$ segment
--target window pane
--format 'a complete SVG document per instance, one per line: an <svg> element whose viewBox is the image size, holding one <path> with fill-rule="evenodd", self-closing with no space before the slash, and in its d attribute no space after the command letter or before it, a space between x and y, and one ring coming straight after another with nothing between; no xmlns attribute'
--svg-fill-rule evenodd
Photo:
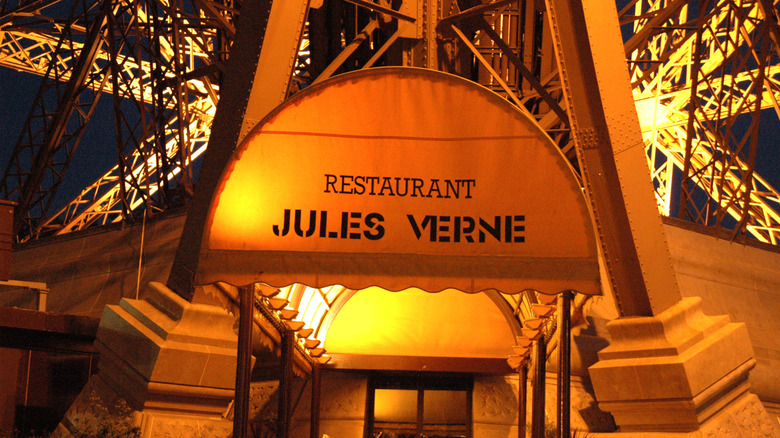
<svg viewBox="0 0 780 438"><path fill-rule="evenodd" d="M375 389L374 412L374 420L373 437L414 438L417 428L417 404L418 390L384 389Z"/></svg>
<svg viewBox="0 0 780 438"><path fill-rule="evenodd" d="M467 405L467 396L466 391L432 390L426 390L424 393L424 422L427 424L466 424L468 420Z"/></svg>
<svg viewBox="0 0 780 438"><path fill-rule="evenodd" d="M436 390L426 390L424 393L424 408L423 417L424 421L423 430L423 435L429 437L465 437L467 432L468 416L467 391Z"/></svg>
<svg viewBox="0 0 780 438"><path fill-rule="evenodd" d="M376 422L391 422L416 423L417 419L417 390L377 389L375 392L374 418Z"/></svg>

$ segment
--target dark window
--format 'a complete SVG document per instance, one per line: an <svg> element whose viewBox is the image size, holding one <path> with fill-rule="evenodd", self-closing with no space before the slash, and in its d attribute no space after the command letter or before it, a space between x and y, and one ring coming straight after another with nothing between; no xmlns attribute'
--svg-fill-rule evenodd
<svg viewBox="0 0 780 438"><path fill-rule="evenodd" d="M369 380L368 413L368 436L374 438L471 438L471 415L473 378L469 375L435 374L425 373L409 375L373 375Z"/></svg>

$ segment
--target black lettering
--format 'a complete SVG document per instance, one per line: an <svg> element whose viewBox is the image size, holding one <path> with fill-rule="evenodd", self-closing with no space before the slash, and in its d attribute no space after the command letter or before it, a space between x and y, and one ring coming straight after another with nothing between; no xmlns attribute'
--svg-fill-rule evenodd
<svg viewBox="0 0 780 438"><path fill-rule="evenodd" d="M409 178L403 178L404 182L404 189L402 194L400 187L400 182L401 178L397 177L395 177L396 185L396 189L395 191L397 195L403 197L407 195L408 193L409 188L408 186L409 182Z"/></svg>
<svg viewBox="0 0 780 438"><path fill-rule="evenodd" d="M354 178L354 182L356 186L356 187L353 191L354 194L361 195L365 193L365 177L363 176L355 176Z"/></svg>
<svg viewBox="0 0 780 438"><path fill-rule="evenodd" d="M316 210L310 210L309 226L306 232L304 233L301 226L302 216L302 211L296 208L295 213L295 221L294 226L296 234L301 237L310 237L314 233L316 226Z"/></svg>
<svg viewBox="0 0 780 438"><path fill-rule="evenodd" d="M369 194L371 195L375 195L375 185L379 180L381 178L374 176L370 177L366 177L366 181L370 181L370 190Z"/></svg>
<svg viewBox="0 0 780 438"><path fill-rule="evenodd" d="M344 194L351 194L354 190L350 188L347 192L347 188L349 188L353 178L351 175L340 175L341 181L341 189L339 193Z"/></svg>
<svg viewBox="0 0 780 438"><path fill-rule="evenodd" d="M333 193L337 192L335 185L337 178L335 175L329 174L325 174L326 180L325 194L326 193L331 193L331 187L333 191Z"/></svg>
<svg viewBox="0 0 780 438"><path fill-rule="evenodd" d="M437 228L438 217L436 216L426 216L426 221L427 219L430 223L430 241L434 243L437 239L438 226ZM424 219L423 223L423 227L424 229L426 224Z"/></svg>
<svg viewBox="0 0 780 438"><path fill-rule="evenodd" d="M475 179L470 179L466 180L461 180L461 183L465 184L466 188L466 194L465 198L469 199L472 198L471 193L471 187L475 187L476 183Z"/></svg>
<svg viewBox="0 0 780 438"><path fill-rule="evenodd" d="M327 211L321 211L320 214L320 226L319 237L324 238L326 237L327 229Z"/></svg>
<svg viewBox="0 0 780 438"><path fill-rule="evenodd" d="M365 218L365 223L369 230L364 231L363 234L368 240L379 240L384 236L385 230L384 226L380 223L384 221L384 217L378 213L369 213Z"/></svg>
<svg viewBox="0 0 780 438"><path fill-rule="evenodd" d="M451 193L455 194L454 195L455 199L459 199L459 186L460 180L453 181L449 179L446 179L446 189L445 194L446 192L445 198L451 198Z"/></svg>
<svg viewBox="0 0 780 438"><path fill-rule="evenodd" d="M462 191L465 188L465 198L472 198L472 188L476 186L476 179L443 179L433 178L429 179L402 177L323 174L325 178L325 184L324 193L329 193L386 196L417 197L455 199L460 199ZM423 189L427 187L427 192Z"/></svg>
<svg viewBox="0 0 780 438"><path fill-rule="evenodd" d="M449 233L450 228L449 223L451 219L450 216L439 216L440 224L437 231L444 233ZM438 239L439 242L450 242L450 235L440 235Z"/></svg>
<svg viewBox="0 0 780 438"><path fill-rule="evenodd" d="M358 230L361 226L361 222L350 221L349 226L350 229L357 228ZM353 219L360 219L363 215L359 212L353 212L351 213L350 214L350 218ZM352 232L350 233L349 234L349 239L359 239L361 238L361 234Z"/></svg>
<svg viewBox="0 0 780 438"><path fill-rule="evenodd" d="M479 218L479 224L481 228L479 232L479 242L484 243L486 238L485 231L486 231L498 241L501 242L501 216L495 216L494 225L492 226L482 218Z"/></svg>
<svg viewBox="0 0 780 438"><path fill-rule="evenodd" d="M423 184L423 180L419 178L412 178L413 186L412 195L410 196L414 197L418 197L417 196L418 191L420 197L425 197L422 191Z"/></svg>
<svg viewBox="0 0 780 438"><path fill-rule="evenodd" d="M384 194L385 190L389 191L389 196L394 196L394 194L392 188L391 181L390 177L384 177L383 180L382 186L378 195L380 196L384 196Z"/></svg>
<svg viewBox="0 0 780 438"><path fill-rule="evenodd" d="M290 215L291 217L290 209L285 209L284 212L283 228L280 235L279 226L274 224L272 228L273 232L276 236L285 236L288 234L290 227Z"/></svg>
<svg viewBox="0 0 780 438"><path fill-rule="evenodd" d="M521 233L525 231L525 226L518 224L525 221L524 215L515 215L514 218L515 224L513 230L518 233ZM525 242L524 235L515 235L513 241L516 243L520 243Z"/></svg>
<svg viewBox="0 0 780 438"><path fill-rule="evenodd" d="M439 187L439 180L437 179L431 179L431 184L428 193L427 198L431 198L434 191L437 193L437 198L441 198L443 197L441 193L441 191Z"/></svg>
<svg viewBox="0 0 780 438"><path fill-rule="evenodd" d="M347 234L349 221L349 213L347 212L342 212L341 225L341 232L340 236L343 240L347 238Z"/></svg>
<svg viewBox="0 0 780 438"><path fill-rule="evenodd" d="M470 243L474 242L473 236L471 235L474 231L476 226L476 222L473 218L465 215L462 219L464 223L464 225L462 228L463 235L466 241Z"/></svg>
<svg viewBox="0 0 780 438"><path fill-rule="evenodd" d="M421 238L422 232L433 220L434 224L435 228L435 216L425 216L425 217L419 227L413 215L409 214L408 213L407 217L418 240ZM435 231L432 231L432 235L435 235Z"/></svg>

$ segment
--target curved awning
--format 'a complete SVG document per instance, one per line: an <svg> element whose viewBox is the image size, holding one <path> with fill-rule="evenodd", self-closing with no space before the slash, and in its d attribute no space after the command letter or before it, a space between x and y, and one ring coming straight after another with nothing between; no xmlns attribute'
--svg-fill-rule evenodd
<svg viewBox="0 0 780 438"><path fill-rule="evenodd" d="M589 212L575 175L555 145L536 123L497 95L462 78L428 70L401 68L374 69L342 75L299 93L272 112L247 135L224 172L211 206L195 281L199 284L221 281L237 284L261 282L279 287L299 282L316 288L337 283L356 290L375 285L391 291L415 287L434 292L452 287L470 293L494 288L509 293L530 289L550 294L569 289L588 294L600 294L596 243Z"/></svg>

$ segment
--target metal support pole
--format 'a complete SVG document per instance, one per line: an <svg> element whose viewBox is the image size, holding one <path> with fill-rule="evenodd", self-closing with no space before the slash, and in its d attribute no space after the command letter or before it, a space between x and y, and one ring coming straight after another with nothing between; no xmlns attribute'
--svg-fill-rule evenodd
<svg viewBox="0 0 780 438"><path fill-rule="evenodd" d="M281 372L278 390L279 395L278 400L279 400L277 420L277 438L289 438L289 433L290 419L292 415L291 409L292 405L293 356L294 352L294 333L286 329L282 334L281 347L281 355L280 360Z"/></svg>
<svg viewBox="0 0 780 438"><path fill-rule="evenodd" d="M249 438L249 396L251 373L251 354L254 299L254 290L252 286L240 287L239 327L237 353L234 411L233 438Z"/></svg>
<svg viewBox="0 0 780 438"><path fill-rule="evenodd" d="M527 362L518 368L519 376L518 403L518 438L526 438L526 422L527 400L526 390L527 386L528 368Z"/></svg>
<svg viewBox="0 0 780 438"><path fill-rule="evenodd" d="M546 344L543 333L536 343L535 356L535 384L533 389L532 408L532 438L544 438L545 434L545 397L546 375Z"/></svg>
<svg viewBox="0 0 780 438"><path fill-rule="evenodd" d="M310 438L319 438L320 403L321 395L321 368L320 364L315 362L312 366L311 383L311 406L310 429Z"/></svg>
<svg viewBox="0 0 780 438"><path fill-rule="evenodd" d="M559 358L557 382L558 390L558 410L557 414L558 426L558 434L559 438L568 438L570 435L570 367L571 345L571 323L570 310L572 295L571 291L565 291L559 295L558 300L559 317L558 324L559 342L558 346L559 352Z"/></svg>

